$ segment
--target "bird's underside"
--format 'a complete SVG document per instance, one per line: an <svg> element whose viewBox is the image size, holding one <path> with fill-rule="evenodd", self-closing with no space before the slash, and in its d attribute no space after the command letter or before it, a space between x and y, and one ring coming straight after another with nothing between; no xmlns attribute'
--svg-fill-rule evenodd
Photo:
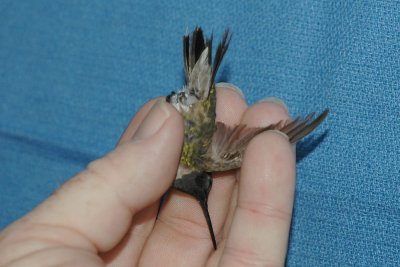
<svg viewBox="0 0 400 267"><path fill-rule="evenodd" d="M214 248L217 248L216 241L208 209L208 195L212 186L211 172L225 171L240 168L245 150L250 141L260 133L270 130L277 130L287 135L290 143L295 143L313 131L327 116L328 110L324 111L314 118L315 113L311 113L303 118L299 117L291 121L282 121L263 127L248 127L242 124L234 126L228 126L221 122L215 122L216 98L216 88L214 82L218 68L229 46L231 35L228 30L225 31L215 53L214 60L211 60L212 54L212 37L205 39L201 28L197 27L190 35L184 35L183 42L184 65L186 84L178 93L173 92L166 97L166 101L172 104L183 116L185 125L184 140L180 163L175 180L172 187L194 197L199 201L205 216Z"/></svg>

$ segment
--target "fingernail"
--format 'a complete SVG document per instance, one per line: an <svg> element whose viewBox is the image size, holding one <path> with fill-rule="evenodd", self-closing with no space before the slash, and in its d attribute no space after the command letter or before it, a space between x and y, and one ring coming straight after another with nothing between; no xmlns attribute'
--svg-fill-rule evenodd
<svg viewBox="0 0 400 267"><path fill-rule="evenodd" d="M153 106L142 122L131 140L135 141L139 141L147 139L151 137L158 132L158 131L169 117L170 113L167 107L167 103L163 99L159 99Z"/></svg>
<svg viewBox="0 0 400 267"><path fill-rule="evenodd" d="M273 132L278 134L285 138L285 139L289 141L289 137L284 133L278 130L270 130L270 132Z"/></svg>
<svg viewBox="0 0 400 267"><path fill-rule="evenodd" d="M268 102L277 104L284 108L286 111L287 112L288 112L288 108L284 101L279 98L275 97L268 97L264 98L258 101L259 102Z"/></svg>
<svg viewBox="0 0 400 267"><path fill-rule="evenodd" d="M290 141L288 136L285 133L278 130L270 130L270 131L278 134L282 136L288 141ZM296 153L296 142L295 144L291 144L292 151L295 153Z"/></svg>
<svg viewBox="0 0 400 267"><path fill-rule="evenodd" d="M231 89L238 93L244 100L245 98L245 97L241 89L234 85L230 83L220 82L221 83L216 83L216 87L220 87L227 88Z"/></svg>

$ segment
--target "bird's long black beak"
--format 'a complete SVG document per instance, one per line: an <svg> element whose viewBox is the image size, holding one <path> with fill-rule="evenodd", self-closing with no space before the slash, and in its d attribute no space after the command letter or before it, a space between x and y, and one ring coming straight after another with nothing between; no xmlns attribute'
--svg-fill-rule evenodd
<svg viewBox="0 0 400 267"><path fill-rule="evenodd" d="M210 173L204 172L194 171L181 177L181 178L174 181L173 187L178 190L191 195L197 199L202 209L208 226L214 248L216 251L217 247L215 236L213 229L211 220L208 209L208 195L212 187L212 178Z"/></svg>
<svg viewBox="0 0 400 267"><path fill-rule="evenodd" d="M204 214L209 230L213 245L213 246L216 251L217 247L217 246L214 232L211 220L208 209L208 203L207 198L203 199L199 199L199 202Z"/></svg>

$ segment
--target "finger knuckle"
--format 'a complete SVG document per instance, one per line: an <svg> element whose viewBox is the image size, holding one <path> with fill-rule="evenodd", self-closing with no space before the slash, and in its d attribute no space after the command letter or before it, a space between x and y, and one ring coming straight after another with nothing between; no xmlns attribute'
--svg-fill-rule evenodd
<svg viewBox="0 0 400 267"><path fill-rule="evenodd" d="M285 221L285 222L291 219L291 211L286 210L282 208L277 207L277 206L266 203L254 201L243 201L238 203L238 208L247 213L250 213L252 216L260 218L263 220L272 220L270 219L281 221Z"/></svg>
<svg viewBox="0 0 400 267"><path fill-rule="evenodd" d="M182 217L175 215L169 215L168 217L160 216L160 222L164 225L180 235L184 238L186 238L203 241L209 243L209 231L207 226L205 222L203 223L193 218L186 217Z"/></svg>
<svg viewBox="0 0 400 267"><path fill-rule="evenodd" d="M245 247L231 246L228 245L224 248L224 252L223 252L230 262L234 262L236 266L271 266L269 267L281 266L281 264L275 262L267 257L267 253L256 252L249 248Z"/></svg>

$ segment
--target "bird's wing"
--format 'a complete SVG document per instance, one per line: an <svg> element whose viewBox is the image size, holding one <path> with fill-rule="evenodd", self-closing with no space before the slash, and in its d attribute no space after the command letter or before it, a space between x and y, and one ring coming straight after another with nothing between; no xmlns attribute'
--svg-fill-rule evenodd
<svg viewBox="0 0 400 267"><path fill-rule="evenodd" d="M270 130L278 130L284 133L288 136L290 143L295 143L313 131L326 117L329 111L327 109L314 119L315 113L311 113L304 118L298 117L294 120L290 121L283 121L263 127L247 127L246 125L242 124L234 126L228 126L221 122L216 122L216 129L209 149L207 155L198 161L201 169L208 172L219 171L224 171L238 168L241 166L243 154L245 149L252 138L261 133Z"/></svg>

